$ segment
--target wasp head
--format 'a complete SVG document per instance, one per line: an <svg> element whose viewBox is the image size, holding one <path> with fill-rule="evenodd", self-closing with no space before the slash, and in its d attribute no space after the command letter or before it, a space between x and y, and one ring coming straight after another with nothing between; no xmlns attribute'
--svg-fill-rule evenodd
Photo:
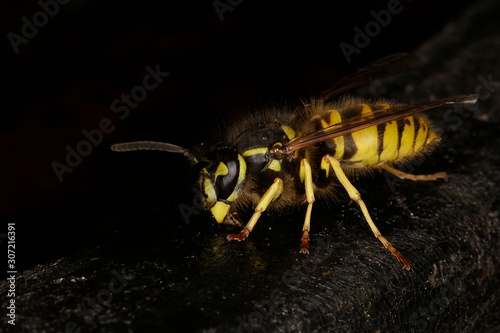
<svg viewBox="0 0 500 333"><path fill-rule="evenodd" d="M227 145L219 144L211 148L207 155L200 164L201 170L200 169L199 186L200 190L203 195L203 201L206 208L210 212L217 223L232 224L240 224L230 211L232 205L242 192L246 179L247 167L244 158L239 154L235 148Z"/></svg>
<svg viewBox="0 0 500 333"><path fill-rule="evenodd" d="M210 211L215 220L220 223L241 225L234 212L230 212L231 206L241 194L247 177L247 166L244 159L235 148L225 144L218 144L209 149L208 154L198 154L189 150L173 144L153 141L136 141L114 144L110 147L114 151L121 152L125 152L141 150L152 150L183 154L194 165L196 169L200 170L198 186L203 195L202 200L206 209Z"/></svg>

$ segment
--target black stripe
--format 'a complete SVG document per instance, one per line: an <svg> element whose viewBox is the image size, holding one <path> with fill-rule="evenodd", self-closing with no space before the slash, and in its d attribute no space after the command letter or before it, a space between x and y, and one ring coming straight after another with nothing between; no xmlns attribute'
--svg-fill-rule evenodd
<svg viewBox="0 0 500 333"><path fill-rule="evenodd" d="M413 152L414 152L419 129L420 129L420 122L419 117L415 116L413 116L414 122L414 138L412 148L413 146Z"/></svg>
<svg viewBox="0 0 500 333"><path fill-rule="evenodd" d="M351 134L343 135L344 141L344 152L342 158L344 160L348 160L354 156L358 152L358 148ZM352 117L356 117L360 116L362 111L363 105L355 105L351 107L343 110L342 109L341 117L341 121L352 118Z"/></svg>
<svg viewBox="0 0 500 333"><path fill-rule="evenodd" d="M379 158L379 162L380 161L380 157L382 153L384 144L384 134L386 129L387 123L378 125L377 124L378 141L377 154Z"/></svg>
<svg viewBox="0 0 500 333"><path fill-rule="evenodd" d="M423 124L423 130L426 131L426 137L423 144L422 148L425 148L427 144L427 142L429 135L430 130L428 124Z"/></svg>
<svg viewBox="0 0 500 333"><path fill-rule="evenodd" d="M335 156L336 151L337 147L335 140L328 140L326 144L328 151L327 153L331 155L331 156Z"/></svg>
<svg viewBox="0 0 500 333"><path fill-rule="evenodd" d="M320 144L320 149L321 155L328 154L332 156L334 156L336 152L337 146L336 142L332 139L325 142L324 144ZM330 122L331 113L334 112L338 112L337 110L332 110L332 112L327 112L322 118L329 126L333 125ZM323 128L322 124L320 122L319 124L319 128ZM341 120L342 120L342 116L339 112L340 115Z"/></svg>
<svg viewBox="0 0 500 333"><path fill-rule="evenodd" d="M329 155L334 156L336 152L337 146L335 140L329 140L325 142L321 142L314 145L317 149L314 154L318 154L318 156L321 155L320 158L324 155L327 154L331 154ZM329 119L330 115L326 114L327 115L322 115L315 118L314 121L314 130L318 130L323 128L323 123L322 125L321 120L323 120L329 123Z"/></svg>
<svg viewBox="0 0 500 333"><path fill-rule="evenodd" d="M401 144L401 140L403 135L405 125L410 124L410 122L407 118L403 118L396 121L397 122L398 136L398 146L397 144L398 158L399 156L399 152Z"/></svg>
<svg viewBox="0 0 500 333"><path fill-rule="evenodd" d="M348 160L354 156L357 152L358 148L352 136L352 134L348 134L344 136L343 135L344 141L344 153L342 157L343 160Z"/></svg>
<svg viewBox="0 0 500 333"><path fill-rule="evenodd" d="M321 129L323 128L320 117L318 117L314 119L315 127L316 130Z"/></svg>

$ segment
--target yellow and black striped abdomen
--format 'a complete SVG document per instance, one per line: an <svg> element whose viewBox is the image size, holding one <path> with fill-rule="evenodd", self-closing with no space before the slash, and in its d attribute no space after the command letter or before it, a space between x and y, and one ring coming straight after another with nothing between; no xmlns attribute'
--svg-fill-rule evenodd
<svg viewBox="0 0 500 333"><path fill-rule="evenodd" d="M378 125L373 126L330 140L327 145L330 154L344 165L353 168L362 168L379 166L385 164L404 161L428 149L439 142L440 138L430 127L428 120L424 116L414 115L408 117ZM316 121L316 127L325 128L339 123L354 116L360 116L373 117L372 109L390 108L388 104L369 105L365 104L356 104L340 110L332 110L324 111L317 115Z"/></svg>

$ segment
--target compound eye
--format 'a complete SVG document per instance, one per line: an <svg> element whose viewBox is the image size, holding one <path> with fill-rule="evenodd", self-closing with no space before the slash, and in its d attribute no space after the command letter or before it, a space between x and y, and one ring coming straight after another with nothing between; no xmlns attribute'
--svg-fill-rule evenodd
<svg viewBox="0 0 500 333"><path fill-rule="evenodd" d="M223 159L220 163L215 173L216 178L214 186L218 200L219 199L227 200L234 191L238 180L240 171L240 167L237 152L231 152L224 155Z"/></svg>

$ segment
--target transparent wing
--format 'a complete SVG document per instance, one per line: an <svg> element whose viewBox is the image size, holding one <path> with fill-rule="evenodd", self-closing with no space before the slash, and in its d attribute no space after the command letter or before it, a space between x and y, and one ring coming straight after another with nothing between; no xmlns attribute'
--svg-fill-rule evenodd
<svg viewBox="0 0 500 333"><path fill-rule="evenodd" d="M321 92L320 98L326 101L330 99L334 96L345 92L351 89L364 84L372 80L380 78L387 77L417 69L422 65L423 61L422 57L409 53L397 53L378 60L341 79L329 88Z"/></svg>
<svg viewBox="0 0 500 333"><path fill-rule="evenodd" d="M289 155L299 149L309 146L351 133L362 130L369 127L404 118L416 113L439 107L457 106L464 105L472 105L476 103L478 95L472 94L470 95L462 95L445 98L430 102L411 105L405 105L376 110L372 112L363 114L360 116L349 118L337 124L318 130L301 135L293 139L284 146L275 149L274 153L285 155Z"/></svg>

